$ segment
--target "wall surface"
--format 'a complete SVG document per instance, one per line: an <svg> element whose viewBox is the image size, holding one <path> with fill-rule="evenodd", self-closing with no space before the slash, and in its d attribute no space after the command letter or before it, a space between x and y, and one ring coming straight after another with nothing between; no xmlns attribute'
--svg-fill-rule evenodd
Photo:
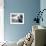
<svg viewBox="0 0 46 46"><path fill-rule="evenodd" d="M43 12L42 18L43 16L43 21L44 22L40 21L40 25L45 26L46 28L46 10ZM46 0L40 0L40 7L41 11L44 9L46 9L46 4Z"/></svg>
<svg viewBox="0 0 46 46"><path fill-rule="evenodd" d="M34 17L38 16L36 14L36 12L38 12L40 8L40 0L4 0L4 30L5 40L10 41L17 41L21 38L25 36L30 30L31 32L32 24L32 19L33 21ZM11 12L18 13L24 13L24 24L16 24L18 25L14 24L15 25L12 24L11 26L10 21L10 14Z"/></svg>
<svg viewBox="0 0 46 46"><path fill-rule="evenodd" d="M4 41L4 2L3 1L5 0L0 0L0 42Z"/></svg>

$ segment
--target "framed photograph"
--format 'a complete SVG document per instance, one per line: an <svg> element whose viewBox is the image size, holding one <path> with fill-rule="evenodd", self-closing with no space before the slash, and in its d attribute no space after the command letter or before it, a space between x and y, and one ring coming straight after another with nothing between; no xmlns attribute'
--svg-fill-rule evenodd
<svg viewBox="0 0 46 46"><path fill-rule="evenodd" d="M10 24L24 24L24 13L10 13Z"/></svg>

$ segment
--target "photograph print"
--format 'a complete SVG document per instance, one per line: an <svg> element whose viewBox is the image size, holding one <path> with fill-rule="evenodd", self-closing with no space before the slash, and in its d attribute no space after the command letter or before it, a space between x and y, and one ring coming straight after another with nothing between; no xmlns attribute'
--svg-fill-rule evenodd
<svg viewBox="0 0 46 46"><path fill-rule="evenodd" d="M24 13L10 13L10 24L24 24Z"/></svg>

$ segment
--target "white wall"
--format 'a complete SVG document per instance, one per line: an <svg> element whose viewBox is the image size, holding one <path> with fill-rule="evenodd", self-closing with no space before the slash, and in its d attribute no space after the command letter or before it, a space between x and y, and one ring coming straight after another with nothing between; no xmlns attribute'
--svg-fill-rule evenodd
<svg viewBox="0 0 46 46"><path fill-rule="evenodd" d="M4 5L4 1L2 0L0 0L0 42L3 42L4 40L4 7L3 9Z"/></svg>
<svg viewBox="0 0 46 46"><path fill-rule="evenodd" d="M43 11L41 10L46 9L46 0L40 0L40 10ZM46 26L46 11L44 11L42 16L44 20L43 23L41 20L40 24L44 26Z"/></svg>

